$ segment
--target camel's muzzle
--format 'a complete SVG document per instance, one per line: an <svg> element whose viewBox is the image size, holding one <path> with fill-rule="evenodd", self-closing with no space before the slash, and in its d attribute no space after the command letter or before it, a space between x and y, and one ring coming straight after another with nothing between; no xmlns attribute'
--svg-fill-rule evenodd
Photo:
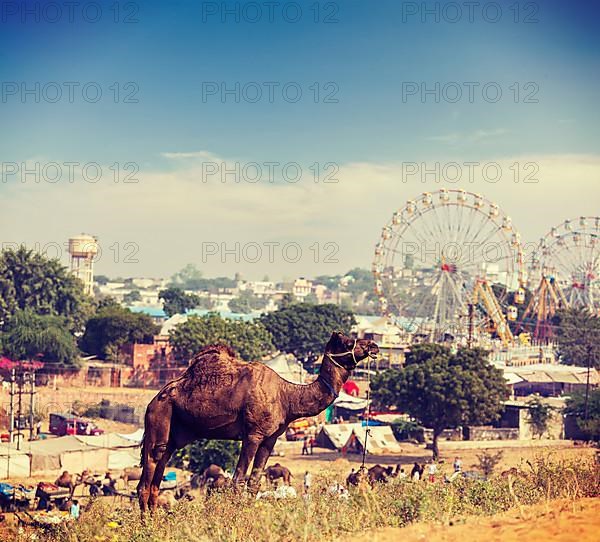
<svg viewBox="0 0 600 542"><path fill-rule="evenodd" d="M371 358L376 358L379 352L379 348L377 344L373 342L370 342L368 346L368 356Z"/></svg>

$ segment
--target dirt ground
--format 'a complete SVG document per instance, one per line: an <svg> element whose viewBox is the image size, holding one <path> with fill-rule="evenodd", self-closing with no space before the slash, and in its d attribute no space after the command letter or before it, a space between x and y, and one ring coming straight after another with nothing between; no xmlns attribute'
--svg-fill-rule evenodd
<svg viewBox="0 0 600 542"><path fill-rule="evenodd" d="M284 452L285 456L272 456L269 461L269 465L278 462L288 467L295 477L300 477L307 470L316 474L320 471L335 472L345 478L352 468L359 468L363 457L354 453L344 457L338 452L315 447L313 456L301 456L302 442L285 442L277 445L274 450ZM551 455L557 458L571 458L594 454L596 449L585 446L575 446L568 440L559 444L555 443L546 447L525 442L520 447L496 448L488 450L493 453L502 450L502 457L496 469L498 472L513 467L526 466L526 461L531 461L540 455ZM385 455L367 455L366 460L367 466L375 464L388 465L401 464L409 472L414 462L425 463L431 459L432 453L422 445L402 444L401 454ZM482 442L478 448L463 450L448 449L442 442L440 453L441 457L441 472L451 472L454 458L459 456L463 463L463 470L476 470L479 464L477 456L487 449L486 443Z"/></svg>
<svg viewBox="0 0 600 542"><path fill-rule="evenodd" d="M403 542L479 542L484 540L488 542L545 542L549 541L562 542L597 542L600 538L600 499L584 499L573 502L569 501L553 501L531 507L525 507L521 510L516 509L505 513L489 517L469 517L460 524L448 525L419 523L402 529L390 528L361 534L360 539L372 542L395 542L399 540Z"/></svg>

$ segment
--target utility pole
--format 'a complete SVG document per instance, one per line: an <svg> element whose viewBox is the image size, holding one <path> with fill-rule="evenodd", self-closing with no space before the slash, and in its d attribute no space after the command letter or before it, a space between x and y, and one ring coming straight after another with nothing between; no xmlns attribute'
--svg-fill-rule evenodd
<svg viewBox="0 0 600 542"><path fill-rule="evenodd" d="M469 349L472 348L473 336L473 329L474 311L474 307L473 303L469 303L468 306L468 336L467 345Z"/></svg>
<svg viewBox="0 0 600 542"><path fill-rule="evenodd" d="M586 386L585 397L584 418L587 422L588 419L588 406L589 394L590 380L590 376L592 357L592 345L588 343L587 352L587 371Z"/></svg>
<svg viewBox="0 0 600 542"><path fill-rule="evenodd" d="M9 428L9 442L13 443L15 430L16 428L17 445L17 450L20 450L22 434L20 430L29 429L29 438L32 439L33 435L33 419L34 405L35 385L35 371L33 368L30 372L26 372L21 361L18 368L13 368L11 376ZM27 417L27 424L23 423L24 419L23 410L23 395L29 395L29 413ZM16 406L16 417L15 414L15 396L17 397Z"/></svg>

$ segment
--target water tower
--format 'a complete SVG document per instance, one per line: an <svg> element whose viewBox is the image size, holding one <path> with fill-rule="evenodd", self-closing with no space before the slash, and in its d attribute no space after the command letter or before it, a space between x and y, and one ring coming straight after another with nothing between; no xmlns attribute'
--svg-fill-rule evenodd
<svg viewBox="0 0 600 542"><path fill-rule="evenodd" d="M98 252L98 247L97 238L93 236L85 234L80 234L69 239L69 246L68 251L71 258L71 272L83 282L85 294L93 295L93 266L94 260Z"/></svg>

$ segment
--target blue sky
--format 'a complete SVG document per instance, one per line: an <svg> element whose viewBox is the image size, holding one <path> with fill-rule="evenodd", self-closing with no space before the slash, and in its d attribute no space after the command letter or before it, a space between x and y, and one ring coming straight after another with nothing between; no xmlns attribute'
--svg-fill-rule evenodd
<svg viewBox="0 0 600 542"><path fill-rule="evenodd" d="M572 216L598 214L598 183L600 43L597 32L598 6L594 1L518 3L520 23L515 22L514 2L500 2L503 11L497 23L488 22L477 7L470 23L462 1L463 16L455 23L429 15L421 22L421 7L446 9L446 19L456 16L448 2L349 1L321 2L316 23L314 1L298 2L303 12L298 23L285 21L296 14L290 2L280 2L270 23L263 2L120 2L119 23L114 22L113 0L99 3L104 9L98 23L87 22L78 8L71 23L65 10L56 24L4 9L0 35L0 68L3 82L0 158L2 162L96 162L108 169L111 164L133 162L139 166L139 184L118 190L106 183L19 183L14 175L0 186L4 210L0 223L7 239L30 243L63 239L83 229L111 242L138 242L142 257L136 265L106 259L97 266L108 274L169 275L190 260L198 264L208 275L239 270L252 277L341 272L354 265L369 266L374 243L391 213L406 200L424 190L441 187L404 184L376 178L383 169L391 180L403 162L534 160L541 168L537 186L487 184L479 179L470 189L484 193L505 208L526 238L535 240L554 224ZM328 187L253 185L236 194L221 186L222 207L215 209L215 195L206 186L189 185L205 156L230 162L298 162L306 173L311 164L333 162L340 168L339 183ZM197 247L200 242L263 242L275 239L303 244L339 242L339 263L239 262L201 261ZM203 84L258 84L266 95L265 81L275 85L274 102L220 101L219 95L202 98ZM465 81L477 84L473 104L467 99L421 103L420 94L402 99L403 84L458 84L466 95ZM53 104L24 95L11 84L34 86L37 81L42 87L53 81L63 88L63 98ZM255 23L229 15L221 22L223 5L254 17L251 4L261 6L263 16ZM98 103L87 103L79 89L90 81L104 93ZM284 100L279 89L289 83L303 92L297 104ZM502 99L492 104L480 94L486 82L502 90ZM370 218L353 226L337 215L363 211ZM66 99L65 81L77 83L73 103ZM362 194L356 183L372 184L374 193ZM123 97L133 89L137 103L123 103ZM323 97L333 91L338 103L323 103ZM119 103L113 103L114 82L119 85ZM532 92L538 103L525 103L524 98ZM20 206L37 209L34 218ZM49 2L26 2L31 9ZM497 16L487 1L487 17ZM319 104L314 101L315 82L319 90ZM518 104L514 99L514 83L519 87ZM138 22L122 22L128 14ZM336 200L343 209L330 210Z"/></svg>

